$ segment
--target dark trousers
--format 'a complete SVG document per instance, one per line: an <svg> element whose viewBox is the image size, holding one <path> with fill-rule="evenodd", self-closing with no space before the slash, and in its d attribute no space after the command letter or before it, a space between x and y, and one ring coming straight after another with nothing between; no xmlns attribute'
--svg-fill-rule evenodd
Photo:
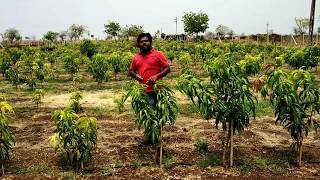
<svg viewBox="0 0 320 180"><path fill-rule="evenodd" d="M148 93L147 93L149 100L150 104L154 107L156 107L157 101L157 96L155 92L150 92Z"/></svg>

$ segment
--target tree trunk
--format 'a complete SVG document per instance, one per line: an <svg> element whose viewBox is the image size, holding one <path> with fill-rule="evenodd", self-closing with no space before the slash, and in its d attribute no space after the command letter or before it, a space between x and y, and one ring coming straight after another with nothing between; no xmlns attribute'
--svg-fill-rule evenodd
<svg viewBox="0 0 320 180"><path fill-rule="evenodd" d="M302 163L302 139L299 138L298 142L297 143L298 152L296 153L298 153L297 156L298 167L301 167Z"/></svg>
<svg viewBox="0 0 320 180"><path fill-rule="evenodd" d="M162 127L160 127L160 168L162 168L162 151L163 147L162 138Z"/></svg>
<svg viewBox="0 0 320 180"><path fill-rule="evenodd" d="M224 141L222 145L223 145L223 151L222 158L223 166L226 167L227 167L226 156L227 149L229 146L230 136L230 132L229 130L227 134L225 130L224 132Z"/></svg>
<svg viewBox="0 0 320 180"><path fill-rule="evenodd" d="M230 143L230 167L234 166L233 165L233 120L230 121L229 129L230 127L229 131L230 129L230 135L229 139Z"/></svg>
<svg viewBox="0 0 320 180"><path fill-rule="evenodd" d="M225 167L227 167L226 162L226 154L227 148L229 144L230 135L229 131L226 135L226 133L224 130L224 134L223 147L223 152L222 159L224 168Z"/></svg>

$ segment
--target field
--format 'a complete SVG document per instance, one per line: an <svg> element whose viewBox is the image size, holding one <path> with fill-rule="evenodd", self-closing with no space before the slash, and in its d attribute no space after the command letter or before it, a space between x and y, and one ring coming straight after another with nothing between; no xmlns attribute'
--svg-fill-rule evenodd
<svg viewBox="0 0 320 180"><path fill-rule="evenodd" d="M17 72L23 74L17 79L11 78L7 75L0 77L0 92L5 93L8 97L7 101L14 107L15 114L10 123L14 136L15 141L11 151L9 159L5 161L5 174L1 177L11 179L123 179L278 179L320 179L320 138L315 131L310 131L308 135L303 141L302 167L297 167L295 150L290 147L293 141L288 131L281 125L275 125L274 109L269 100L262 98L259 92L253 94L259 99L256 108L256 118L251 117L249 126L243 133L234 135L234 167L224 168L222 164L222 138L224 134L221 127L216 130L215 119L204 120L200 114L198 107L193 104L189 98L178 90L176 86L176 80L183 71L190 70L207 82L209 73L205 71L204 64L210 65L207 60L216 58L230 51L238 59L247 67L249 80L253 80L263 74L263 64L272 62L277 63L288 72L294 71L295 66L301 66L296 63L289 64L293 61L299 62L299 55L292 56L304 48L285 47L269 45L230 43L222 44L216 44L209 42L177 42L156 41L154 46L164 52L171 62L171 73L164 80L173 90L177 99L179 109L178 118L173 126L166 125L163 130L164 152L164 162L163 169L159 168L156 147L144 145L143 129L139 130L135 123L135 115L130 105L131 99L127 100L124 106L124 112L118 112L117 104L113 99L126 90L132 81L127 74L127 67L134 53L138 51L130 41L120 42L94 42L97 48L93 54L100 53L105 56L109 64L109 75L100 82L93 78L91 73L87 69L90 64L90 59L84 53L90 51L87 45L86 50L80 51L82 44L76 43L58 44L52 49L47 47L18 49L13 48L9 54L7 49L0 49L2 59L18 52L22 54L18 60L10 65L17 68ZM82 108L79 114L91 116L97 118L97 143L94 149L92 161L85 165L83 170L79 171L67 165L62 157L50 145L50 138L55 132L56 127L51 118L54 111L68 107L71 93L77 89L82 93L83 98L80 102ZM33 87L43 89L45 93L39 105L35 104L33 100ZM39 79L34 70L28 70L29 61L35 62L44 77ZM318 69L311 63L309 70L315 77L317 84L320 77ZM68 69L68 59L77 59L71 67L79 66L76 70ZM28 84L30 77L36 85ZM286 61L290 53L290 62ZM316 115L314 119L318 120L320 116ZM24 77L24 81L18 79Z"/></svg>

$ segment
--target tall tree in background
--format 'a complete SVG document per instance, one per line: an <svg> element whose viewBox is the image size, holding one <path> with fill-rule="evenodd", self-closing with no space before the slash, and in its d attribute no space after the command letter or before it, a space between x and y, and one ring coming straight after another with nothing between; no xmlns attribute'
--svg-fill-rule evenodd
<svg viewBox="0 0 320 180"><path fill-rule="evenodd" d="M113 21L109 22L110 23L104 25L105 29L105 33L106 33L113 36L114 38L119 35L119 33L121 29L121 27L119 23L114 21Z"/></svg>
<svg viewBox="0 0 320 180"><path fill-rule="evenodd" d="M128 38L131 37L135 37L144 32L143 27L144 26L138 25L129 25L131 26L126 25L123 29L122 27L121 34L121 36L124 37Z"/></svg>
<svg viewBox="0 0 320 180"><path fill-rule="evenodd" d="M22 38L18 30L14 28L9 28L11 29L7 29L2 36L2 37L4 41L9 41L7 42L13 43L13 42L21 40Z"/></svg>
<svg viewBox="0 0 320 180"><path fill-rule="evenodd" d="M51 31L48 31L43 37L44 40L47 40L51 42L56 42L58 39L59 33Z"/></svg>
<svg viewBox="0 0 320 180"><path fill-rule="evenodd" d="M208 21L209 23L209 18L207 14L201 12L197 13L192 12L188 12L183 15L184 29L185 32L191 35L196 34L197 37L200 32L204 32L204 31L209 28Z"/></svg>
<svg viewBox="0 0 320 180"><path fill-rule="evenodd" d="M67 31L61 31L58 36L59 36L59 37L61 41L65 41L67 37L68 33Z"/></svg>
<svg viewBox="0 0 320 180"><path fill-rule="evenodd" d="M309 28L309 19L307 18L295 18L296 28L295 26L293 30L295 35L302 35L307 33Z"/></svg>
<svg viewBox="0 0 320 180"><path fill-rule="evenodd" d="M228 27L221 24L215 29L217 30L215 30L218 36L224 38L226 34L229 34L229 32L233 31Z"/></svg>
<svg viewBox="0 0 320 180"><path fill-rule="evenodd" d="M88 32L85 26L81 25L78 25L74 24L70 26L69 29L69 36L71 40L79 40L80 36L81 38L85 32Z"/></svg>

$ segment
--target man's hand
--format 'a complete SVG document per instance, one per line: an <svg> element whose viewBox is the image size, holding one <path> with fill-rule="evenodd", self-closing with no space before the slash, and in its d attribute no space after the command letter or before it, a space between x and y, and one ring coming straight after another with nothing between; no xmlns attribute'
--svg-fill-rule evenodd
<svg viewBox="0 0 320 180"><path fill-rule="evenodd" d="M143 82L143 78L138 74L136 74L135 77L136 80L140 82Z"/></svg>
<svg viewBox="0 0 320 180"><path fill-rule="evenodd" d="M158 78L158 76L156 75L152 76L151 76L147 82L149 85L149 83L153 85L154 83L155 85L155 83Z"/></svg>

